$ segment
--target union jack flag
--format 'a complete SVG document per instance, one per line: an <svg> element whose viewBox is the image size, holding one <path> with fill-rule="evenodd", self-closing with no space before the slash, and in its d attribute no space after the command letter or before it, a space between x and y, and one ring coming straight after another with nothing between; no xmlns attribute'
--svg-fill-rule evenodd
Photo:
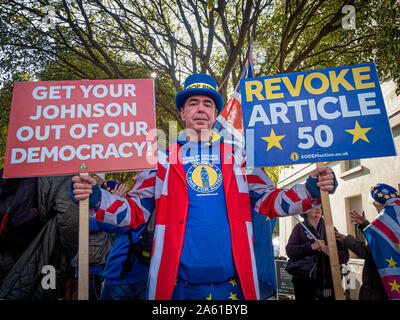
<svg viewBox="0 0 400 320"><path fill-rule="evenodd" d="M221 113L219 114L213 127L220 135L224 137L224 140L230 143L234 142L239 144L242 148L244 144L244 132L243 125L242 108L240 88L240 80L236 86L235 90L232 96L228 101ZM243 70L240 79L250 78L255 77L252 54L253 46L251 43L249 53Z"/></svg>
<svg viewBox="0 0 400 320"><path fill-rule="evenodd" d="M385 206L382 211L363 232L368 242L369 247L378 270L389 300L400 300L400 198L395 198L386 201Z"/></svg>

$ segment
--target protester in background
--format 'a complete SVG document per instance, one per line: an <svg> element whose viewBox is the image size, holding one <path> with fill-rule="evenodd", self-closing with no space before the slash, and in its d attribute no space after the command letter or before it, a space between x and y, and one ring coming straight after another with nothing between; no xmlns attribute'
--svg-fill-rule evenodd
<svg viewBox="0 0 400 320"><path fill-rule="evenodd" d="M5 237L0 239L0 268L1 272L0 287L0 299L15 300L63 299L65 294L64 287L67 279L73 271L70 262L75 252L70 252L70 244L75 242L77 233L72 222L67 218L70 208L73 204L68 196L68 189L70 184L71 176L50 176L35 178L21 178L3 179L3 170L0 170L0 213L4 215L1 224L1 235ZM7 195L14 198L4 209L1 205L7 203ZM42 272L44 266L51 266L55 269L48 269L47 274ZM46 275L49 281L45 281L49 287L43 286L42 281Z"/></svg>
<svg viewBox="0 0 400 320"><path fill-rule="evenodd" d="M102 274L104 279L103 288L101 292L100 300L146 300L147 281L149 269L149 264L142 263L135 255L133 251L134 244L140 241L140 233L136 232L129 228L121 228L112 226L90 219L96 222L102 230L108 230L116 235L113 246L108 255L105 267ZM110 191L114 195L125 198L126 194L127 188L124 184L120 185L114 181L108 180L101 185L102 189Z"/></svg>
<svg viewBox="0 0 400 320"><path fill-rule="evenodd" d="M113 237L112 233L104 232L94 219L90 219L89 222L89 300L99 300L104 279L103 278L103 271L106 264L106 258L113 245ZM77 283L79 263L78 258L80 252L77 251L72 263L76 270L75 277L75 284ZM103 178L98 175L94 174L92 175L96 180L98 185L105 189L103 186L106 183ZM74 210L74 219L78 221L79 213L79 208L75 205ZM107 191L114 192L113 188L118 184L115 183L108 187ZM77 293L77 286L75 285L74 292L76 297Z"/></svg>
<svg viewBox="0 0 400 320"><path fill-rule="evenodd" d="M355 238L351 235L346 236L336 231L335 233L337 240L343 243L345 248L350 250L360 258L365 260L362 273L362 284L359 291L359 300L387 300L386 294L377 268L367 244L362 241ZM358 224L358 228L362 231L371 223L365 218L364 210L360 216L356 211L351 211L350 213L352 221Z"/></svg>
<svg viewBox="0 0 400 320"><path fill-rule="evenodd" d="M359 257L365 260L362 275L362 284L359 293L359 300L386 300L388 299L382 279L372 253L368 245L350 235L346 236L338 232L335 232L337 239L344 244L344 247L352 251ZM399 193L395 188L384 184L378 184L370 189L369 196L371 203L375 208L378 214L382 212L382 215L392 215L394 207L400 208ZM357 224L359 229L364 232L370 225L370 223L365 217L364 210L360 216L356 211L351 211L350 213L352 221ZM394 254L389 261L394 261L392 265L395 265L396 260L396 256ZM383 265L384 269L389 265ZM397 218L391 220L396 222ZM378 222L377 226L381 226ZM390 287L390 294L392 291ZM398 254L397 259L399 259Z"/></svg>
<svg viewBox="0 0 400 320"><path fill-rule="evenodd" d="M103 288L101 293L100 300L146 300L147 281L149 270L149 265L140 262L132 252L132 245L140 240L140 239L137 235L128 233L134 233L127 228L125 233L119 233L115 239L113 247L108 255L106 265L103 272L104 281Z"/></svg>
<svg viewBox="0 0 400 320"><path fill-rule="evenodd" d="M129 228L120 227L101 222L94 219L89 219L89 300L129 300L140 299L144 300L146 296L147 280L149 266L139 262L133 253L133 245L140 240L140 231L136 232ZM104 181L101 177L94 175L96 181L100 188L118 197L125 198L128 187L113 180ZM77 255L72 263L78 268Z"/></svg>
<svg viewBox="0 0 400 320"><path fill-rule="evenodd" d="M295 300L325 300L334 299L333 285L329 257L329 251L326 238L325 225L322 216L322 211L319 207L301 215L304 219L303 224L307 227L307 231L300 223L296 224L289 238L286 248L286 252L289 258L297 260L309 255L315 255L316 269L315 277L311 278L308 276L293 276L292 281L294 286L295 296ZM337 243L337 249L339 257L339 263L343 264L347 263L349 259L349 255L348 251L341 243Z"/></svg>

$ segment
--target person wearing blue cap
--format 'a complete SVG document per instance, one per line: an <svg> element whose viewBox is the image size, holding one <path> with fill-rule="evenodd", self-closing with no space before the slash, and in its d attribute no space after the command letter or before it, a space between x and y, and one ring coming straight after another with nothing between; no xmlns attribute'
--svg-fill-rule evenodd
<svg viewBox="0 0 400 320"><path fill-rule="evenodd" d="M396 288L396 284L400 282L400 273L395 270L396 263L400 263L400 227L399 223L400 213L400 194L394 187L379 182L378 184L370 188L368 195L370 201L377 211L378 215L371 223L366 219L364 210L361 215L354 211L350 212L352 221L356 223L358 227L364 234L368 243L368 245L350 235L346 236L336 231L335 232L337 240L341 241L345 247L353 252L359 257L365 260L362 275L362 283L359 293L359 300L385 300L395 298L400 298L400 292Z"/></svg>
<svg viewBox="0 0 400 320"><path fill-rule="evenodd" d="M216 89L217 85L216 81L211 77L205 74L195 74L187 78L185 82L185 89L179 92L175 98L175 104L177 109L185 123L186 128L185 132L186 134L185 139L193 141L206 141L213 138L211 129L218 115L222 110L224 106L224 102L223 98Z"/></svg>
<svg viewBox="0 0 400 320"><path fill-rule="evenodd" d="M266 214L271 218L302 214L313 208L320 197L320 190L334 192L337 184L333 171L330 167L313 169L305 184L298 184L289 189L277 189L262 168L256 168L250 171L246 171L245 156L243 150L228 143L211 128L224 106L224 101L217 89L217 81L207 74L192 74L185 80L184 89L176 94L175 103L186 127L173 144L157 153L158 165L156 170L149 170L141 172L125 200L97 188L89 176L75 176L72 180L74 197L78 200L89 198L89 203L96 211L91 218L124 227L136 229L147 223L154 209L156 220L148 283L148 299L196 299L221 300L260 299L260 293L254 252L251 213L251 205L257 213Z"/></svg>

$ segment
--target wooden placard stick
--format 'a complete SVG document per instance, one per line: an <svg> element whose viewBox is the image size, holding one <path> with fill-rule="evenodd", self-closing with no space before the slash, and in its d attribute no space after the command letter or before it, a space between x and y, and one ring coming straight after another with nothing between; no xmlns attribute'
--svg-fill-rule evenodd
<svg viewBox="0 0 400 320"><path fill-rule="evenodd" d="M325 227L328 244L329 252L329 256L333 286L335 296L335 300L345 300L343 289L341 283L341 276L339 260L337 249L336 240L333 223L330 203L329 196L329 192L321 190L321 199L324 216ZM317 162L317 168L325 168L323 162Z"/></svg>
<svg viewBox="0 0 400 320"><path fill-rule="evenodd" d="M89 300L89 199L79 200L79 239L78 272L78 300ZM88 173L80 173L81 176L88 175Z"/></svg>

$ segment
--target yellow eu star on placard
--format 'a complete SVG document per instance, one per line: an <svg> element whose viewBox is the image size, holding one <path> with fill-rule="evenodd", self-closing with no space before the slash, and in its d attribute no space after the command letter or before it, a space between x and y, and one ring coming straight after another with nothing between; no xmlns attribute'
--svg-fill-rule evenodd
<svg viewBox="0 0 400 320"><path fill-rule="evenodd" d="M360 139L361 139L369 143L369 141L367 137L366 138L366 133L372 128L361 128L357 120L356 120L354 129L349 129L344 131L346 131L353 135L353 139L352 144L353 144Z"/></svg>
<svg viewBox="0 0 400 320"><path fill-rule="evenodd" d="M268 142L267 151L274 147L274 146L282 150L282 148L279 141L285 137L285 135L277 136L276 135L273 129L271 127L271 132L269 137L262 137L260 138Z"/></svg>

